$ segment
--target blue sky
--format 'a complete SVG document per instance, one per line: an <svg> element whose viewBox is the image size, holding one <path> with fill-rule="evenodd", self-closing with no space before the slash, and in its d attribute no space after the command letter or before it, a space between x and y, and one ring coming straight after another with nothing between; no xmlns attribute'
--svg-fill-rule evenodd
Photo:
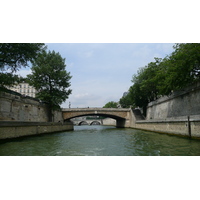
<svg viewBox="0 0 200 200"><path fill-rule="evenodd" d="M122 97L123 93L127 91L132 84L132 77L140 67L143 67L153 60L154 62L154 57L164 58L167 55L173 51L173 43L46 43L48 50L53 50L60 53L62 57L66 59L65 61L67 66L66 70L72 74L71 85L72 93L66 101L61 107L68 108L70 101L71 107L75 108L90 107L103 107L108 101L118 101ZM26 69L19 72L19 73L24 74L30 73L30 69Z"/></svg>
<svg viewBox="0 0 200 200"><path fill-rule="evenodd" d="M131 80L133 75L137 72L138 68L142 67L154 60L154 57L159 57L163 58L174 50L172 48L173 44L146 44L114 43L90 43L58 44L52 43L54 44L47 44L49 50L54 50L60 53L62 57L66 58L67 71L68 71L72 74L71 85L72 93L67 101L61 107L68 107L71 101L71 107L101 107L110 101L119 101L125 91L127 91L132 84Z"/></svg>

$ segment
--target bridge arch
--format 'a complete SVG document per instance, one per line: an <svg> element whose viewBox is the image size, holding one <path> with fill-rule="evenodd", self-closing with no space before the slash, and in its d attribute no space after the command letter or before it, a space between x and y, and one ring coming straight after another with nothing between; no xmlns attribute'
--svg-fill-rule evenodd
<svg viewBox="0 0 200 200"><path fill-rule="evenodd" d="M82 121L78 123L79 126L84 125L89 125L86 121Z"/></svg>
<svg viewBox="0 0 200 200"><path fill-rule="evenodd" d="M90 125L100 125L102 124L98 121L95 120L91 122Z"/></svg>

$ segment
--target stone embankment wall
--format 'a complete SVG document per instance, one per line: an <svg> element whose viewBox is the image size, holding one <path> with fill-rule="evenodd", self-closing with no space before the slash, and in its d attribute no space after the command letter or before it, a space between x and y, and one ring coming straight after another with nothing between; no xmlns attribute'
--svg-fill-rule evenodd
<svg viewBox="0 0 200 200"><path fill-rule="evenodd" d="M26 97L15 92L9 91L11 92L0 92L0 139L4 139L15 138L23 136L37 135L40 134L57 132L64 131L73 130L73 124L69 122L63 122L62 112L58 111L54 112L54 122L49 122L48 111L48 105L39 101L36 99L30 97Z"/></svg>
<svg viewBox="0 0 200 200"><path fill-rule="evenodd" d="M173 93L169 96L165 96L157 100L150 103L149 104L147 108L147 115L146 119L149 120L153 119L154 120L175 119L184 119L188 116L192 116L192 118L199 119L200 115L200 84L196 84L196 85L177 91Z"/></svg>
<svg viewBox="0 0 200 200"><path fill-rule="evenodd" d="M59 122L55 123L40 122L20 122L14 121L12 122L0 121L0 140L3 139L7 139L16 138L24 136L30 136L43 134L48 133L53 133L63 131L73 130L74 128L73 123L69 122L65 122L63 123Z"/></svg>
<svg viewBox="0 0 200 200"><path fill-rule="evenodd" d="M174 92L171 96L167 97L163 97L153 102L149 103L147 110L147 115L146 119L142 119L138 114L139 110L137 112L133 110L131 123L130 127L140 129L157 132L185 136L195 138L200 138L200 84L196 84L195 86L188 87L181 91Z"/></svg>
<svg viewBox="0 0 200 200"><path fill-rule="evenodd" d="M183 120L179 120L173 119L175 120L150 120L136 121L136 123L131 127L133 128L151 131L155 132L164 133L175 135L184 136L194 138L199 138L200 140L200 120L190 120L188 121L187 119Z"/></svg>
<svg viewBox="0 0 200 200"><path fill-rule="evenodd" d="M19 121L40 122L48 122L48 105L39 101L39 100L30 97L26 97L18 93L9 91L11 92L7 93L9 92L0 92L0 121ZM54 114L54 122L63 121L62 112L55 111Z"/></svg>

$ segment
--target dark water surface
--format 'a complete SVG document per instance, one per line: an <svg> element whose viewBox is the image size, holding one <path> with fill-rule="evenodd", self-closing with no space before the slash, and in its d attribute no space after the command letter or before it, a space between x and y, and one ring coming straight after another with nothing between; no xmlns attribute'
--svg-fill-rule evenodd
<svg viewBox="0 0 200 200"><path fill-rule="evenodd" d="M127 128L123 129L107 126L75 126L73 131L35 136L21 138L10 141L4 141L0 143L0 155L3 156L200 156L200 140L196 140L174 136L131 129Z"/></svg>

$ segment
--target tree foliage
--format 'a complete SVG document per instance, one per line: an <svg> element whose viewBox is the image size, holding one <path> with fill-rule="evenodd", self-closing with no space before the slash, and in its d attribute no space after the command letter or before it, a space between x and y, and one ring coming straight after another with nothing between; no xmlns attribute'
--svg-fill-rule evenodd
<svg viewBox="0 0 200 200"><path fill-rule="evenodd" d="M51 110L55 110L59 108L60 108L60 104L62 104L68 97L71 94L72 90L67 88L71 86L69 81L71 78L70 73L66 71L65 59L61 57L61 55L60 54L55 52L56 51L48 51L50 52L43 51L37 58L33 63L32 70L32 74L28 75L28 79L29 83L35 87L38 92L36 96L38 98L42 100L43 101L48 102L50 109Z"/></svg>
<svg viewBox="0 0 200 200"><path fill-rule="evenodd" d="M120 98L119 103L120 104L122 108L126 108L135 107L133 100L132 102L131 94L129 91L128 94Z"/></svg>
<svg viewBox="0 0 200 200"><path fill-rule="evenodd" d="M196 43L184 43L180 44L176 44L174 47L174 52L169 56L167 58L162 64L166 66L166 76L163 82L164 83L162 93L164 94L168 94L173 90L177 90L197 82L200 80L200 44Z"/></svg>
<svg viewBox="0 0 200 200"><path fill-rule="evenodd" d="M7 86L11 86L15 84L13 83L20 82L20 77L14 74L12 74L21 68L21 67L25 67L29 66L29 63L33 62L37 57L37 56L42 50L46 48L43 43L0 43L0 88L2 89L6 87Z"/></svg>
<svg viewBox="0 0 200 200"><path fill-rule="evenodd" d="M106 103L104 107L102 108L118 108L118 103L113 101L109 101L111 102Z"/></svg>
<svg viewBox="0 0 200 200"><path fill-rule="evenodd" d="M0 69L9 69L13 72L17 71L19 68L28 66L28 62L33 62L37 57L37 56L45 47L43 43L0 43Z"/></svg>
<svg viewBox="0 0 200 200"><path fill-rule="evenodd" d="M20 82L21 78L17 75L15 75L11 73L0 73L0 91L2 91L6 90L6 86L11 86L15 84Z"/></svg>

